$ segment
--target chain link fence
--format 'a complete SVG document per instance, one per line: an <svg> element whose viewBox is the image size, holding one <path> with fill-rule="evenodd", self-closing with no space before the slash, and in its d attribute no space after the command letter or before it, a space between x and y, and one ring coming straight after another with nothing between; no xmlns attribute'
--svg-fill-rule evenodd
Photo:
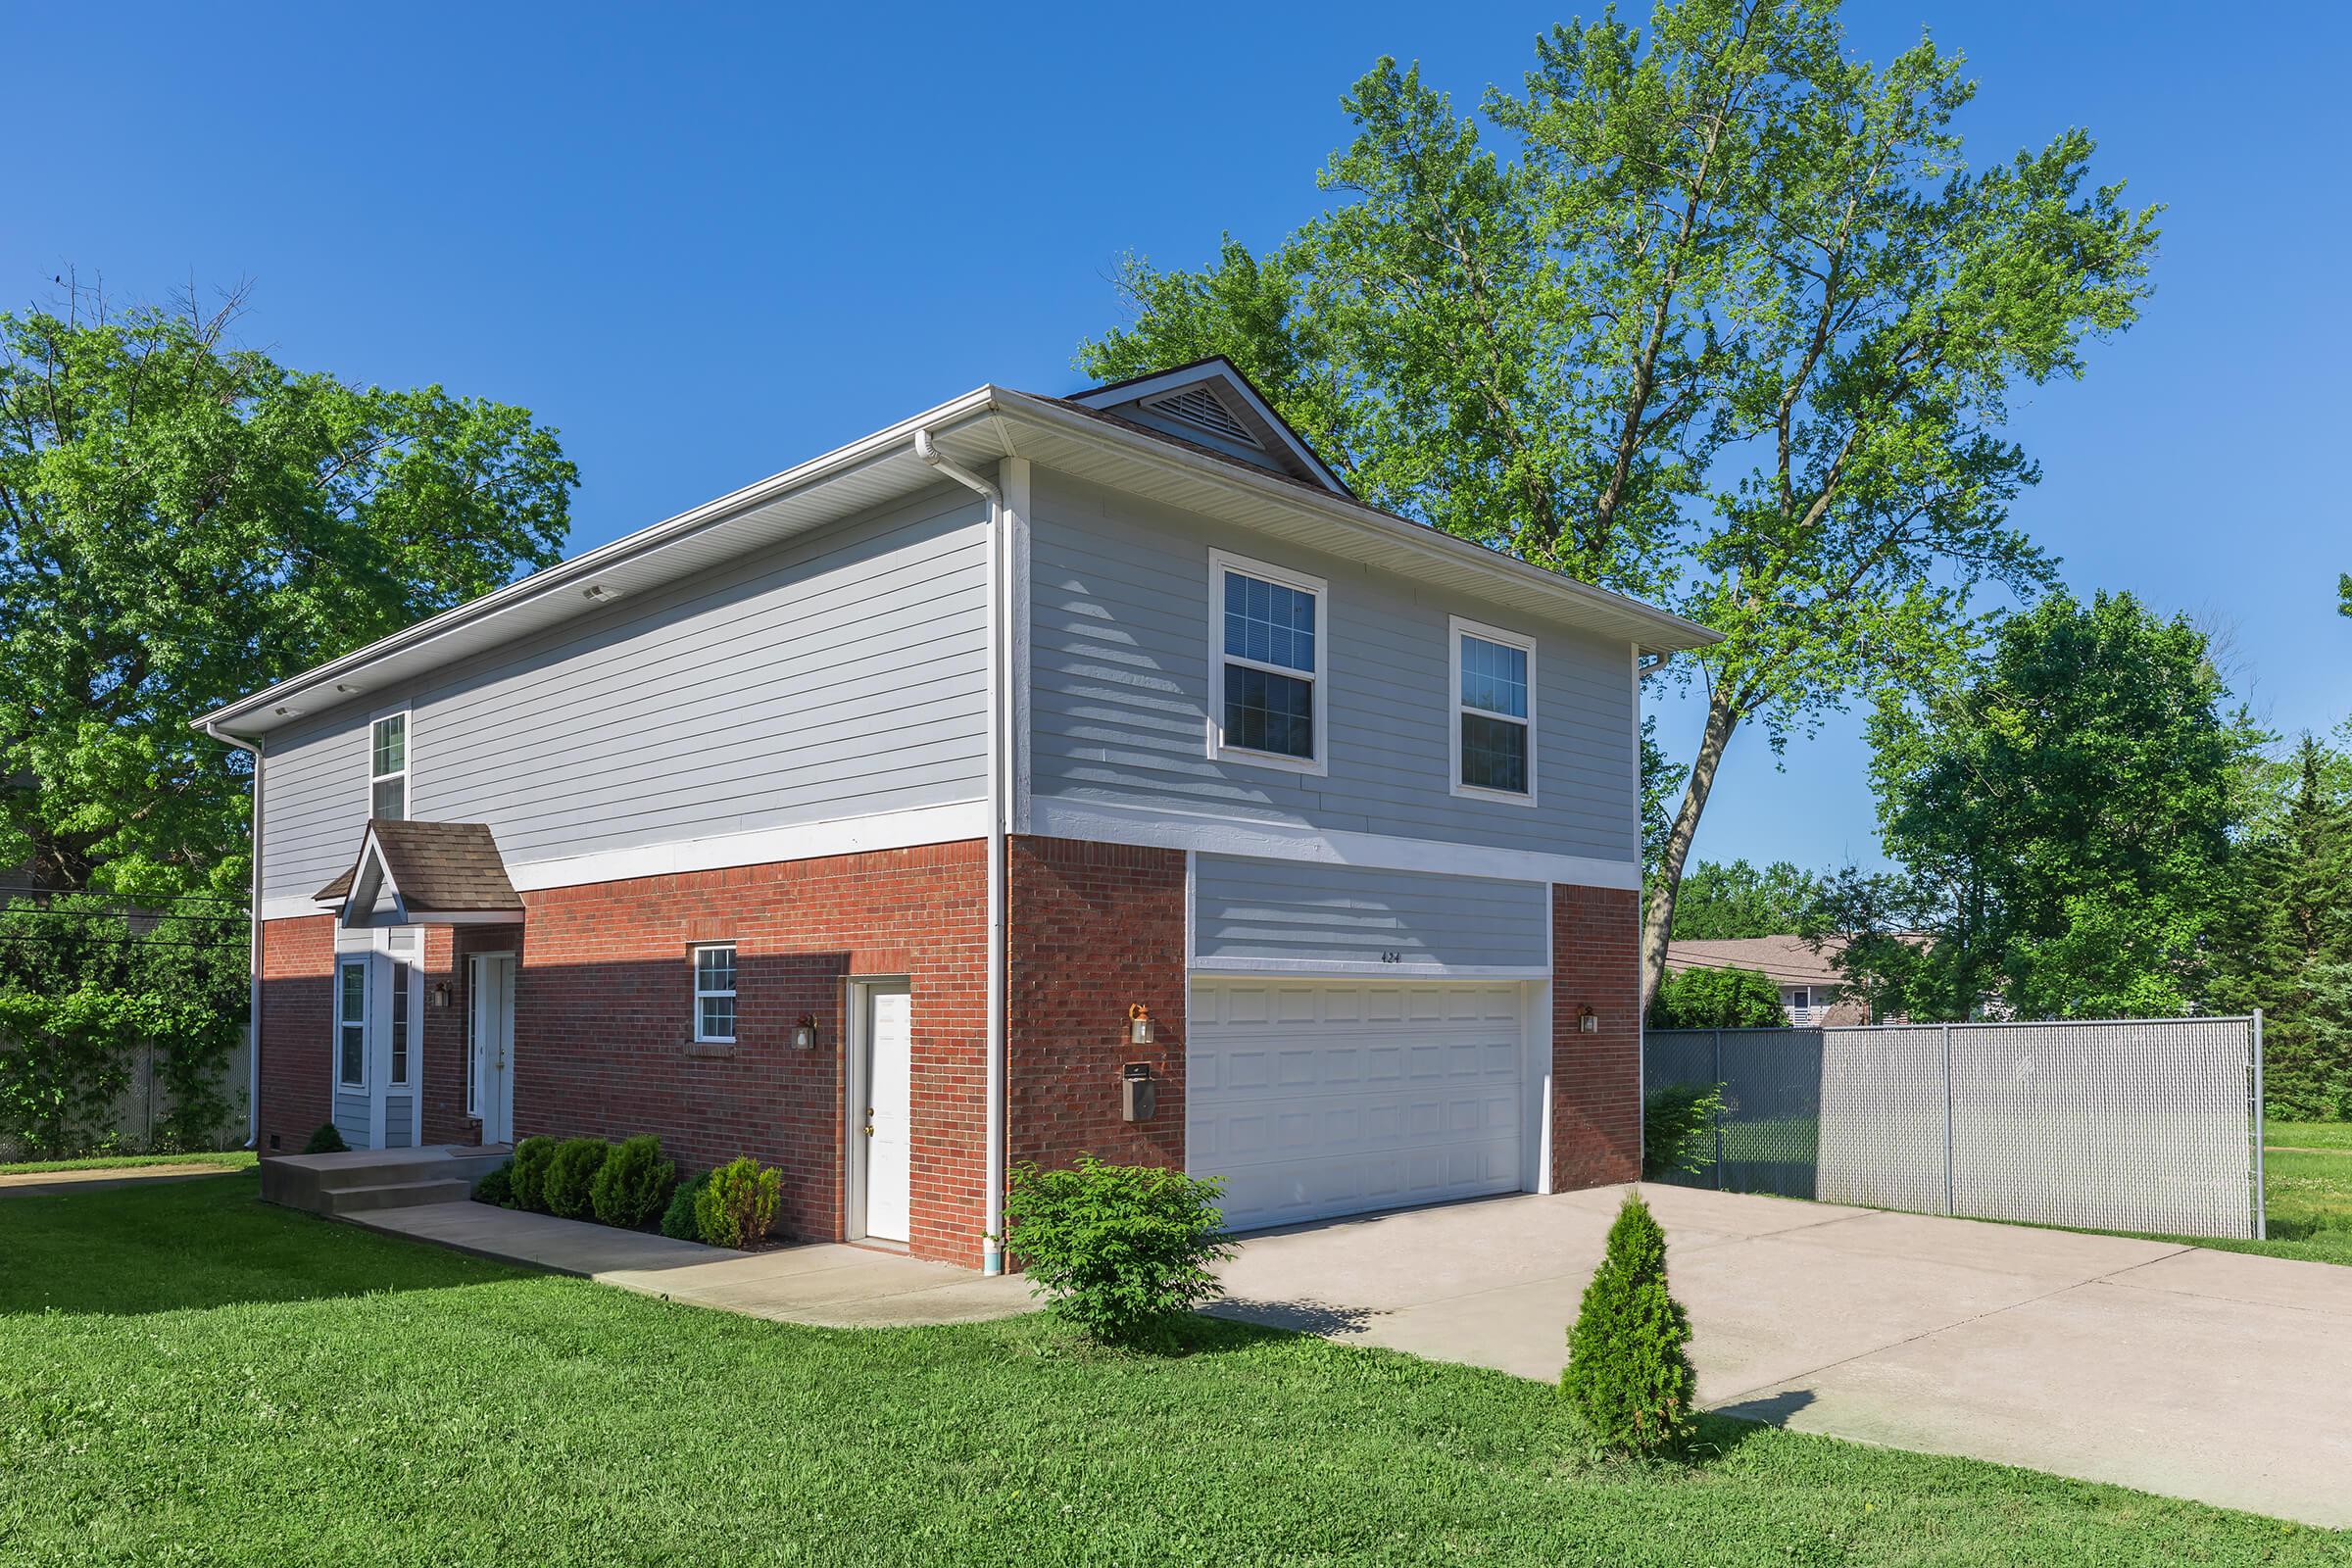
<svg viewBox="0 0 2352 1568"><path fill-rule="evenodd" d="M1916 1212L2173 1235L2260 1239L2264 1233L2261 1155L2260 1017L1647 1032L1644 1043L1644 1091L1680 1084L1724 1085L1724 1104L1707 1168L1664 1178L1684 1184Z"/></svg>

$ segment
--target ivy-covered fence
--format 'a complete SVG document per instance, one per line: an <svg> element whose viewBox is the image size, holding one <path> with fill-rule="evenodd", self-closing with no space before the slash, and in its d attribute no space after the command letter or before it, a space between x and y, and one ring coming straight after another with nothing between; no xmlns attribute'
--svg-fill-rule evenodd
<svg viewBox="0 0 2352 1568"><path fill-rule="evenodd" d="M102 895L18 896L0 911L0 1159L218 1148L242 1137L250 930L242 904L196 898L154 908L136 908Z"/></svg>

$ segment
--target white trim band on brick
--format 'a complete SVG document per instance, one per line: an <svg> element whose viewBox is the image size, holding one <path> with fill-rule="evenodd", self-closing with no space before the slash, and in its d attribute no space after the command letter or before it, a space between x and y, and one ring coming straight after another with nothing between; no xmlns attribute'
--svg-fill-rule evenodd
<svg viewBox="0 0 2352 1568"><path fill-rule="evenodd" d="M926 808L689 839L667 843L508 864L508 877L518 893L881 851L980 839L988 830L989 803L978 799ZM266 899L261 918L272 920L332 912L305 896Z"/></svg>
<svg viewBox="0 0 2352 1568"><path fill-rule="evenodd" d="M1031 828L1037 835L1271 859L1295 859L1376 868L1639 891L1642 871L1639 861L1544 853L1190 814L1039 797L1031 803Z"/></svg>

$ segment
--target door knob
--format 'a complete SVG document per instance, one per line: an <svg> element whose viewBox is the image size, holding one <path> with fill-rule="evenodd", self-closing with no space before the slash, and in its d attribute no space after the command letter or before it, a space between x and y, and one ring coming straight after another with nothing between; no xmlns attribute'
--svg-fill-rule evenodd
<svg viewBox="0 0 2352 1568"><path fill-rule="evenodd" d="M874 1133L874 1127L869 1124L864 1126L862 1130L865 1136L870 1138Z"/></svg>

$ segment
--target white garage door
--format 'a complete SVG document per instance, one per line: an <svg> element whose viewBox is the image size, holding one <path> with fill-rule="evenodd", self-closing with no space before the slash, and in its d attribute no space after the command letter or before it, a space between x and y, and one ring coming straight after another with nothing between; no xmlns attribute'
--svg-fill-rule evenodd
<svg viewBox="0 0 2352 1568"><path fill-rule="evenodd" d="M1520 1188L1524 1061L1522 987L1510 984L1201 979L1193 986L1187 1039L1187 1150L1191 1173L1225 1178L1225 1220L1232 1229L1258 1228L1358 1211L1510 1192Z"/></svg>

